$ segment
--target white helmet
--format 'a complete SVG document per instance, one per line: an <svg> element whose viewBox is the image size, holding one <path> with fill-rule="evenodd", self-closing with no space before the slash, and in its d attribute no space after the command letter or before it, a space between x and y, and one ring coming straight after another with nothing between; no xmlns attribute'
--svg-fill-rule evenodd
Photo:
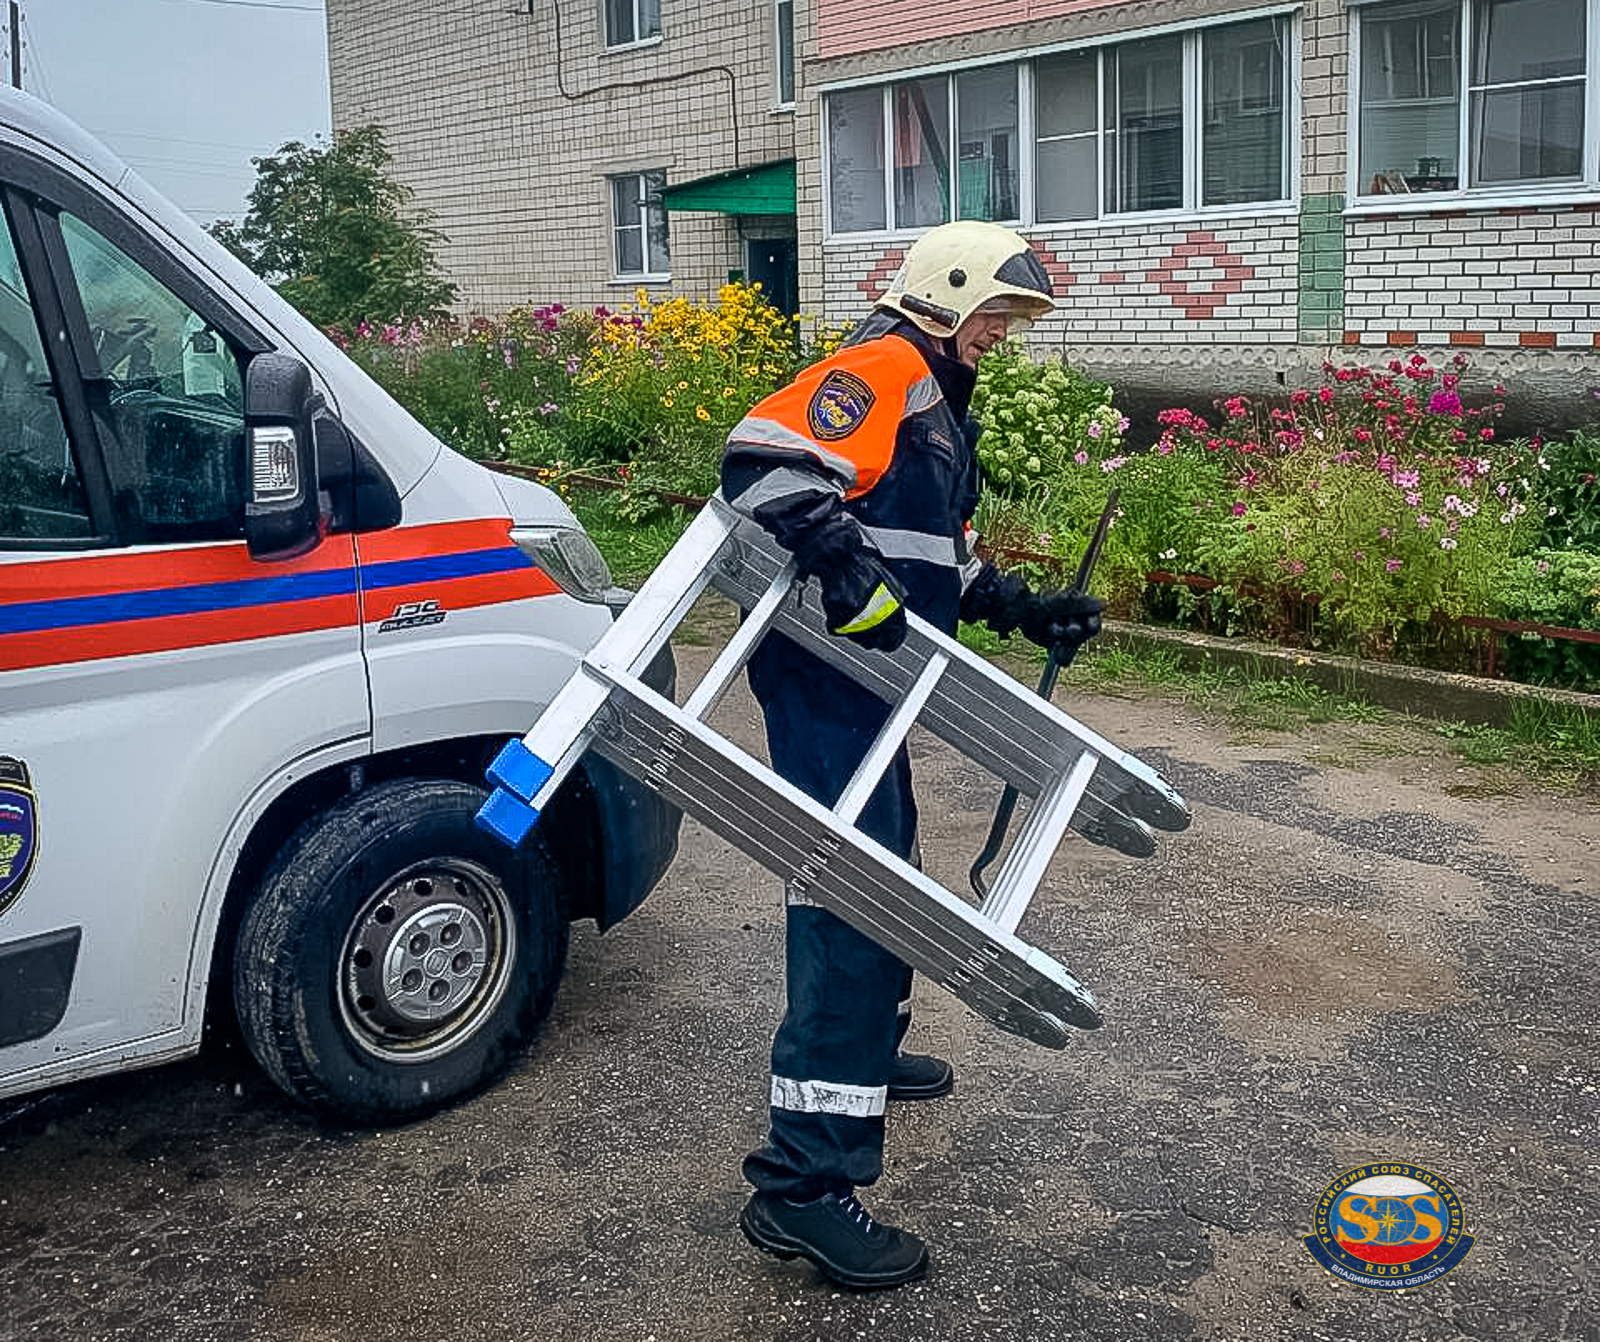
<svg viewBox="0 0 1600 1342"><path fill-rule="evenodd" d="M1024 237L1000 225L971 219L935 226L912 243L901 266L876 306L894 309L930 335L940 338L952 337L966 319L979 309L1006 311L1015 318L1033 320L1054 309L1050 277Z"/></svg>

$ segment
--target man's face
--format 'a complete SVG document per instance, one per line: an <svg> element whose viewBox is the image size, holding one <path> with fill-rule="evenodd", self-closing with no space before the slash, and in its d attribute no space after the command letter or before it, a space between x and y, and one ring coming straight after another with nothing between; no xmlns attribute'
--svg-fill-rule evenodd
<svg viewBox="0 0 1600 1342"><path fill-rule="evenodd" d="M957 358L967 366L975 368L983 354L1007 337L1011 321L1011 314L1005 311L980 311L969 316L958 329L955 336Z"/></svg>

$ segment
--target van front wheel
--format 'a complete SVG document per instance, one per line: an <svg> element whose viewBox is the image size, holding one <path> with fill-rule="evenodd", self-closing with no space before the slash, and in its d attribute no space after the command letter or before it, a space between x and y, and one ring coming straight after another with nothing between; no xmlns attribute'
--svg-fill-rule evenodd
<svg viewBox="0 0 1600 1342"><path fill-rule="evenodd" d="M233 985L237 1013L249 1048L267 1073L293 1097L327 1118L384 1125L416 1119L482 1089L504 1075L524 1052L550 1009L566 956L568 926L555 867L534 838L513 851L477 827L473 817L487 795L479 788L448 780L402 780L376 785L310 821L294 834L266 873L240 929Z"/></svg>

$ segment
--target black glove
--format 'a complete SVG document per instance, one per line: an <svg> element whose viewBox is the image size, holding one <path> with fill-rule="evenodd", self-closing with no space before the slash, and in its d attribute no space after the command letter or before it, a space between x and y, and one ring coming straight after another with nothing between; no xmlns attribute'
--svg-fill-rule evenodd
<svg viewBox="0 0 1600 1342"><path fill-rule="evenodd" d="M1002 570L987 561L962 597L961 618L983 623L1003 638L1019 629L1034 643L1055 651L1058 660L1067 661L1081 644L1100 632L1103 600L1070 590L1034 592L1020 576Z"/></svg>
<svg viewBox="0 0 1600 1342"><path fill-rule="evenodd" d="M849 638L865 647L892 652L903 643L907 629L903 590L877 558L868 551L858 550L853 556L818 573L827 625L829 633Z"/></svg>
<svg viewBox="0 0 1600 1342"><path fill-rule="evenodd" d="M1053 652L1059 662L1069 661L1080 646L1101 631L1101 613L1104 609L1104 600L1068 588L1030 594L1018 621L1022 633L1032 642Z"/></svg>

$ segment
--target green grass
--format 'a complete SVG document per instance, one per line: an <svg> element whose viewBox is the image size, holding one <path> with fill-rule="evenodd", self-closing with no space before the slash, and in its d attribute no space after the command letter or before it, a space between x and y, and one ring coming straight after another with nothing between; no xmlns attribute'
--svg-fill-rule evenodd
<svg viewBox="0 0 1600 1342"><path fill-rule="evenodd" d="M1600 713L1531 698L1515 706L1506 727L1451 722L1435 723L1435 729L1450 740L1455 751L1470 762L1482 766L1511 765L1539 781L1566 790L1600 790Z"/></svg>
<svg viewBox="0 0 1600 1342"><path fill-rule="evenodd" d="M676 507L665 510L645 522L632 521L619 511L617 494L598 491L579 491L566 501L607 560L615 582L622 586L637 588L680 538L692 515Z"/></svg>

